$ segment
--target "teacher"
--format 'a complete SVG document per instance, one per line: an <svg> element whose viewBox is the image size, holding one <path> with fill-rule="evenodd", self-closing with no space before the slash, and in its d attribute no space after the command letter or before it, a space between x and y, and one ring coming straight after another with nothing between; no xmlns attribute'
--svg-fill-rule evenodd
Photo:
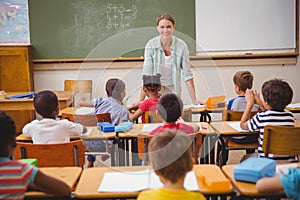
<svg viewBox="0 0 300 200"><path fill-rule="evenodd" d="M197 101L193 79L193 75L190 69L189 51L187 46L185 42L177 37L173 36L173 32L175 29L175 20L170 14L164 13L159 16L156 21L157 25L157 30L160 35L153 38L148 41L145 47L143 70L143 75L152 75L161 74L161 94L168 92L172 92L180 96L181 94L181 77L185 81L192 101L195 105L196 104L202 103ZM144 100L146 95L143 90L141 90L140 101Z"/></svg>

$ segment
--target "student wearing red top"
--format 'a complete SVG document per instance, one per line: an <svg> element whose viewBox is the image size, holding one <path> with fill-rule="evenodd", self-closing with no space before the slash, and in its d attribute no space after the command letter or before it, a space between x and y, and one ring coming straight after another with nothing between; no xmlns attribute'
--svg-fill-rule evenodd
<svg viewBox="0 0 300 200"><path fill-rule="evenodd" d="M154 135L162 132L166 129L174 129L183 131L188 134L195 133L198 129L200 127L194 127L187 124L178 122L182 114L183 109L183 105L182 101L179 96L173 93L166 93L159 98L157 112L161 117L164 124L163 126L160 126L150 132L150 135Z"/></svg>
<svg viewBox="0 0 300 200"><path fill-rule="evenodd" d="M160 78L160 74L156 74L158 75L144 75L143 78L143 90L146 94L148 98L140 104L138 109L133 113L131 113L130 112L129 117L131 121L135 121L137 119L141 116L142 116L142 123L145 123L145 114L147 111L156 112L157 108L158 101L160 94L159 96L159 92L161 88Z"/></svg>

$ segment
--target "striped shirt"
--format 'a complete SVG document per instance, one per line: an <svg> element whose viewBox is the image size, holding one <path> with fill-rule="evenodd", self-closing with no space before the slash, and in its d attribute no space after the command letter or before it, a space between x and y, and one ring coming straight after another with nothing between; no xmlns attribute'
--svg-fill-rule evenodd
<svg viewBox="0 0 300 200"><path fill-rule="evenodd" d="M267 125L289 126L295 126L294 118L291 112L287 111L280 111L266 110L268 111L261 112L256 114L252 119L248 120L247 125L248 123L248 129L251 131L259 130L259 143L258 152L260 157L264 157L264 153L262 149L263 139L264 127ZM289 156L279 155L269 154L269 157L274 159L277 160L284 160L286 161L290 159L295 161L295 156Z"/></svg>
<svg viewBox="0 0 300 200"><path fill-rule="evenodd" d="M26 163L23 163L19 161L13 161L8 158L4 157L0 157L0 199L8 199L8 200L12 199L16 200L17 199L24 199L25 195L25 193L29 184L33 182L36 174L38 170L37 168Z"/></svg>

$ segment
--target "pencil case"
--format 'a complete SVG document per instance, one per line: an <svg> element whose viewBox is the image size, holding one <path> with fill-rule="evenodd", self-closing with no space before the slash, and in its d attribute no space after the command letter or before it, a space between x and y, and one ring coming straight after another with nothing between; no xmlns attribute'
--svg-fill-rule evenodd
<svg viewBox="0 0 300 200"><path fill-rule="evenodd" d="M13 99L24 98L33 98L35 94L36 93L32 92L31 93L16 95L10 96L9 99Z"/></svg>
<svg viewBox="0 0 300 200"><path fill-rule="evenodd" d="M260 179L264 177L269 177L274 176L276 168L276 161L272 159L266 158L255 157L251 157L239 164L234 167L233 174L235 180L248 182L255 183Z"/></svg>
<svg viewBox="0 0 300 200"><path fill-rule="evenodd" d="M99 122L98 121L97 126L102 132L114 132L115 130L115 125L114 127L111 123L107 122Z"/></svg>
<svg viewBox="0 0 300 200"><path fill-rule="evenodd" d="M218 191L229 190L231 187L230 180L224 176L224 175L221 171L217 170L212 171L211 169L213 167L218 168L218 166L211 166L211 168L206 168L202 168L196 172L197 178L203 182L206 186L210 188L210 190L214 191Z"/></svg>
<svg viewBox="0 0 300 200"><path fill-rule="evenodd" d="M133 124L132 122L131 122L123 122L121 123L117 126L115 128L115 132L128 132L131 128L132 130Z"/></svg>

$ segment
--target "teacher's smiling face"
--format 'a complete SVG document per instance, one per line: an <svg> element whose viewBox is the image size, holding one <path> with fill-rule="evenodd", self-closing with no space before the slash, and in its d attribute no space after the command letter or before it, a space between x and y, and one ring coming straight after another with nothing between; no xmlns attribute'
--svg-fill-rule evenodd
<svg viewBox="0 0 300 200"><path fill-rule="evenodd" d="M174 24L170 21L166 19L161 19L163 20L160 20L157 26L157 31L159 32L162 39L167 39L172 37L172 34L175 29L175 28Z"/></svg>

